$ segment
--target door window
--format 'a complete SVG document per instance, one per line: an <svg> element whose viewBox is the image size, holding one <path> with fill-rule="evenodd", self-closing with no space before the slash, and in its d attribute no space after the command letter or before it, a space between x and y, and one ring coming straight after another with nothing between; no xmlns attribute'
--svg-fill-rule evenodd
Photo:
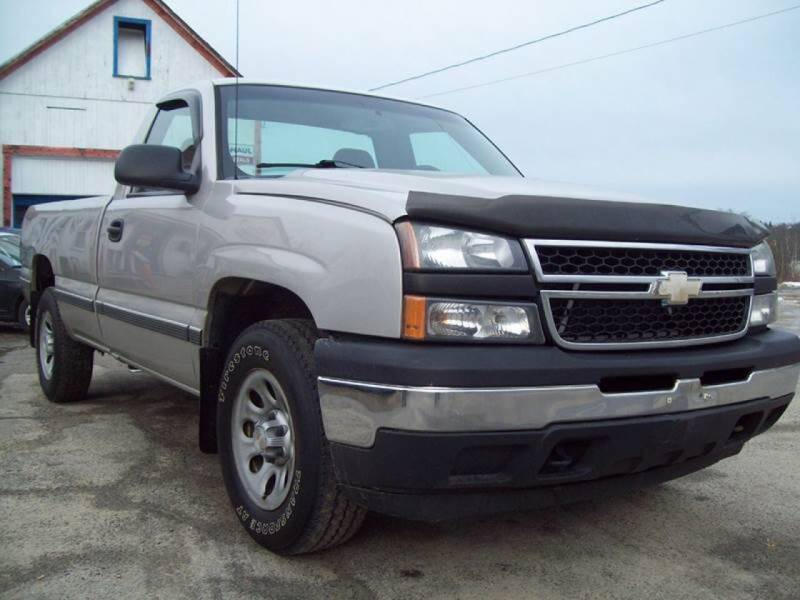
<svg viewBox="0 0 800 600"><path fill-rule="evenodd" d="M149 144L164 145L178 148L182 154L182 162L184 169L190 169L196 149L196 145L190 110L186 104L182 102L182 105L167 109L159 109L149 132L145 143Z"/></svg>

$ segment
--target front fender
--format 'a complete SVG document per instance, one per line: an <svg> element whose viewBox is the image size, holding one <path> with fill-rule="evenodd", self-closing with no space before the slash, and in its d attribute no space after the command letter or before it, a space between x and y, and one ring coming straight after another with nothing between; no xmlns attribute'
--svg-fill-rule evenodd
<svg viewBox="0 0 800 600"><path fill-rule="evenodd" d="M226 218L209 218L201 229L199 244L202 261L198 305L205 307L216 282L231 277L252 279L287 288L306 303L319 329L393 338L400 338L402 306L402 270L399 246L394 229L390 223L372 214L317 202L277 197L254 197L239 195L227 199Z"/></svg>

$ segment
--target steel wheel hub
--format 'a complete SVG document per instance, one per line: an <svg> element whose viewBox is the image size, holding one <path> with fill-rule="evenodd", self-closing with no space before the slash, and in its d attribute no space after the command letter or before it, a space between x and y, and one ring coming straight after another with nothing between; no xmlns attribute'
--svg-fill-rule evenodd
<svg viewBox="0 0 800 600"><path fill-rule="evenodd" d="M249 373L242 385L236 399L231 423L234 459L239 477L252 501L263 509L274 510L280 506L289 494L293 477L295 452L292 421L285 393L275 377L266 369L257 369Z"/></svg>
<svg viewBox="0 0 800 600"><path fill-rule="evenodd" d="M52 318L49 312L42 314L42 321L40 326L38 344L39 361L44 376L48 379L52 378L55 360L55 336Z"/></svg>

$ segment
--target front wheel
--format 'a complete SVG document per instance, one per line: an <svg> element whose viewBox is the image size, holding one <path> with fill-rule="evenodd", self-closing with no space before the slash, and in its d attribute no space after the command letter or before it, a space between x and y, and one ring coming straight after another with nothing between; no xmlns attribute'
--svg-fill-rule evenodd
<svg viewBox="0 0 800 600"><path fill-rule="evenodd" d="M220 383L217 421L220 459L225 485L238 519L253 538L267 549L283 554L302 554L338 545L354 535L362 523L366 510L346 497L338 488L322 424L313 359L313 347L316 331L311 323L299 320L262 321L245 330L232 345Z"/></svg>
<svg viewBox="0 0 800 600"><path fill-rule="evenodd" d="M42 390L50 401L58 403L66 403L83 399L88 389L92 375L94 352L92 348L70 338L62 321L53 288L47 288L42 295L37 307L36 328L36 353L39 379Z"/></svg>

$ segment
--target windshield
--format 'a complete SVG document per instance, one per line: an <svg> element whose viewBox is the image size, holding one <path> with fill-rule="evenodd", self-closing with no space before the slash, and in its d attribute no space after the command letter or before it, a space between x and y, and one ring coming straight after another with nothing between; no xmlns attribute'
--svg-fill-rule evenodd
<svg viewBox="0 0 800 600"><path fill-rule="evenodd" d="M0 234L0 255L12 266L20 266L20 238L16 235L8 235Z"/></svg>
<svg viewBox="0 0 800 600"><path fill-rule="evenodd" d="M284 175L294 169L307 167L328 168L332 167L398 169L467 174L520 176L519 172L489 140L465 119L454 113L411 103L342 92L266 85L239 85L237 109L235 85L217 87L220 116L219 139L228 141L220 144L220 170L223 178L272 177Z"/></svg>

